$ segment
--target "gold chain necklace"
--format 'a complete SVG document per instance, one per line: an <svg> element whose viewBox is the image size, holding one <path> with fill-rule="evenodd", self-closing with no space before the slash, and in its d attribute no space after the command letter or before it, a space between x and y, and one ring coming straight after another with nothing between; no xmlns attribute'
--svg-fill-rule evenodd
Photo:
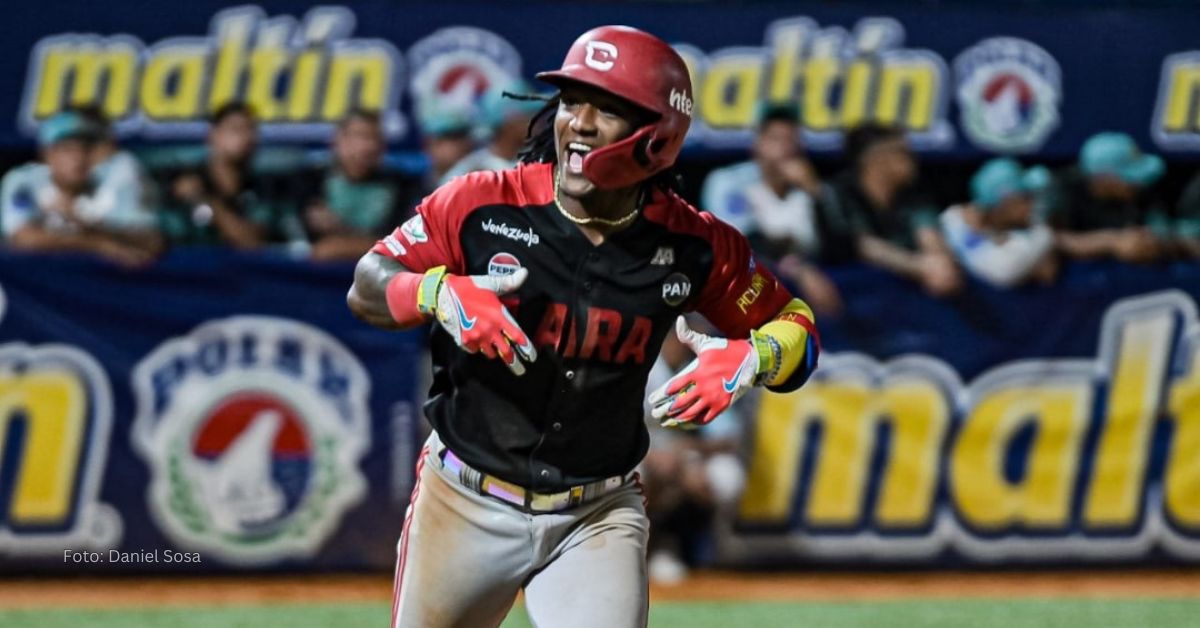
<svg viewBox="0 0 1200 628"><path fill-rule="evenodd" d="M554 201L557 208L564 217L577 224L586 226L595 224L612 227L621 226L633 220L639 213L641 207L635 207L629 214L617 219L609 219L598 217L579 218L567 211L562 205L559 199L559 176L556 171L554 179Z"/></svg>

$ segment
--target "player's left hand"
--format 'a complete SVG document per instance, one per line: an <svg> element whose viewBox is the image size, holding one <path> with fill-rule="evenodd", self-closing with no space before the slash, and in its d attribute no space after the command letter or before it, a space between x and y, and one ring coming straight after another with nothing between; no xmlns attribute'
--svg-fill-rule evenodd
<svg viewBox="0 0 1200 628"><path fill-rule="evenodd" d="M697 356L688 366L648 396L648 402L651 407L651 415L665 427L676 427L684 424L703 425L711 421L754 386L758 374L759 356L750 340L733 340L710 336L691 329L683 317L678 317L675 330L679 340L693 350Z"/></svg>

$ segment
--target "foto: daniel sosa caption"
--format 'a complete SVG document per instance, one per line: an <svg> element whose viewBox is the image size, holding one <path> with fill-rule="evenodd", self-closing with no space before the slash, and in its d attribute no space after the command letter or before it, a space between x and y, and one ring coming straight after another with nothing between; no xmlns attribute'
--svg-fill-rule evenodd
<svg viewBox="0 0 1200 628"><path fill-rule="evenodd" d="M182 552L171 550L125 551L111 549L106 552L63 550L64 563L101 563L122 564L145 563L202 563L201 557L198 552Z"/></svg>

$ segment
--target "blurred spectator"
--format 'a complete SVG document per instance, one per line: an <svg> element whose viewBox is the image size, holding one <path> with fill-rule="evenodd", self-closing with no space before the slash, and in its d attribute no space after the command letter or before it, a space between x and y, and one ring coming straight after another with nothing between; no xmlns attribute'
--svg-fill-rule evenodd
<svg viewBox="0 0 1200 628"><path fill-rule="evenodd" d="M756 253L778 267L781 273L795 282L805 297L819 313L837 313L843 305L838 290L825 274L807 260L820 258L822 225L813 200L820 193L821 183L801 146L799 111L792 103L774 103L765 105L760 112L751 152L752 160L713 170L705 180L701 195L701 206L746 235Z"/></svg>
<svg viewBox="0 0 1200 628"><path fill-rule="evenodd" d="M713 170L705 180L701 195L701 206L749 237L757 254L774 261L792 253L814 256L820 244L813 198L819 191L821 183L803 151L800 139L799 116L796 106L787 102L765 105L759 115L755 136L751 149L752 160Z"/></svg>
<svg viewBox="0 0 1200 628"><path fill-rule="evenodd" d="M474 150L475 144L472 134L472 125L471 112L464 107L451 104L440 106L426 106L417 116L422 136L422 148L429 162L429 169L426 179L425 191L429 192L437 187L452 167Z"/></svg>
<svg viewBox="0 0 1200 628"><path fill-rule="evenodd" d="M97 189L91 177L93 150L102 132L92 121L78 111L66 111L54 115L40 126L38 136L43 164L27 164L8 173L0 186L0 221L8 246L15 249L41 251L76 251L94 253L124 266L139 266L150 262L157 253L154 216L138 204L111 204L95 202Z"/></svg>
<svg viewBox="0 0 1200 628"><path fill-rule="evenodd" d="M946 240L965 269L976 278L1000 287L1013 287L1031 279L1046 283L1052 282L1057 272L1053 233L1046 225L1034 221L1034 195L1049 184L1049 174L1044 168L1036 167L1025 170L1014 159L998 158L986 163L972 178L970 184L971 200L968 204L952 206L941 215L941 224Z"/></svg>
<svg viewBox="0 0 1200 628"><path fill-rule="evenodd" d="M479 115L480 123L475 130L476 136L487 144L462 158L442 176L441 183L460 175L475 171L488 170L503 170L515 167L518 152L524 143L532 116L544 105L544 101L536 98L520 98L533 90L522 80L502 88L494 88L485 93L479 104ZM505 91L518 97L505 96Z"/></svg>
<svg viewBox="0 0 1200 628"><path fill-rule="evenodd" d="M1127 262L1144 263L1155 261L1165 253L1164 237L1169 229L1165 209L1156 196L1154 186L1164 172L1164 162L1157 156L1141 153L1131 137L1122 133L1104 132L1089 138L1081 149L1078 164L1061 175L1050 199L1048 218L1055 230L1057 245L1064 254L1076 258L1114 257Z"/></svg>
<svg viewBox="0 0 1200 628"><path fill-rule="evenodd" d="M941 235L935 206L913 193L918 174L918 165L902 129L868 124L856 128L847 133L845 143L850 169L839 176L822 198L822 209L832 227L827 246L830 251L824 258L835 263L858 259L920 283L930 295L948 296L961 288L961 278L953 257Z"/></svg>
<svg viewBox="0 0 1200 628"><path fill-rule="evenodd" d="M639 468L643 479L647 513L651 523L651 534L648 546L648 569L651 580L660 584L675 584L686 577L689 567L703 562L706 547L711 541L711 524L716 513L734 508L746 482L746 471L738 455L743 427L737 408L731 408L706 425L691 429L662 427L645 411L650 431L650 449ZM647 390L656 389L687 365L695 355L670 332L665 339L659 356L648 379Z"/></svg>
<svg viewBox="0 0 1200 628"><path fill-rule="evenodd" d="M79 113L97 129L97 135L90 152L91 176L94 186L92 206L97 215L112 216L116 220L133 220L138 247L157 253L163 249L163 238L157 227L157 219L154 214L156 205L155 189L141 163L129 152L120 149L109 120L98 105L78 108Z"/></svg>
<svg viewBox="0 0 1200 628"><path fill-rule="evenodd" d="M256 176L251 166L258 144L257 122L253 111L248 105L236 102L223 105L212 114L207 139L207 158L199 165L164 171L160 176L165 205L160 217L163 229L171 243L191 245L225 244L241 250L257 249L269 243L295 243L304 241L303 228L293 205L280 193L270 190L271 181Z"/></svg>
<svg viewBox="0 0 1200 628"><path fill-rule="evenodd" d="M381 169L386 146L379 113L356 108L339 123L332 142L333 162L329 168L306 177L316 188L306 195L304 222L312 247L311 256L317 260L357 259L394 225L402 221L402 213L416 201L417 190L398 176L390 176Z"/></svg>
<svg viewBox="0 0 1200 628"><path fill-rule="evenodd" d="M1181 196L1172 225L1172 233L1176 249L1182 257L1200 257L1200 173L1189 182Z"/></svg>

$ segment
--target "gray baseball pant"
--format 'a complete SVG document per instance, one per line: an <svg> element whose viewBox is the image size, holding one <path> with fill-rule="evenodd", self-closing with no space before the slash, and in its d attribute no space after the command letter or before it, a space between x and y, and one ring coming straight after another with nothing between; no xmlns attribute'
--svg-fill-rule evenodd
<svg viewBox="0 0 1200 628"><path fill-rule="evenodd" d="M399 542L393 596L392 628L486 628L499 626L510 611L519 590L524 589L526 608L536 628L644 628L647 622L648 600L646 561L648 524L640 487L635 480L590 502L560 512L530 514L494 497L484 496L461 485L456 475L442 466L439 440L434 432L418 460L416 481Z"/></svg>

